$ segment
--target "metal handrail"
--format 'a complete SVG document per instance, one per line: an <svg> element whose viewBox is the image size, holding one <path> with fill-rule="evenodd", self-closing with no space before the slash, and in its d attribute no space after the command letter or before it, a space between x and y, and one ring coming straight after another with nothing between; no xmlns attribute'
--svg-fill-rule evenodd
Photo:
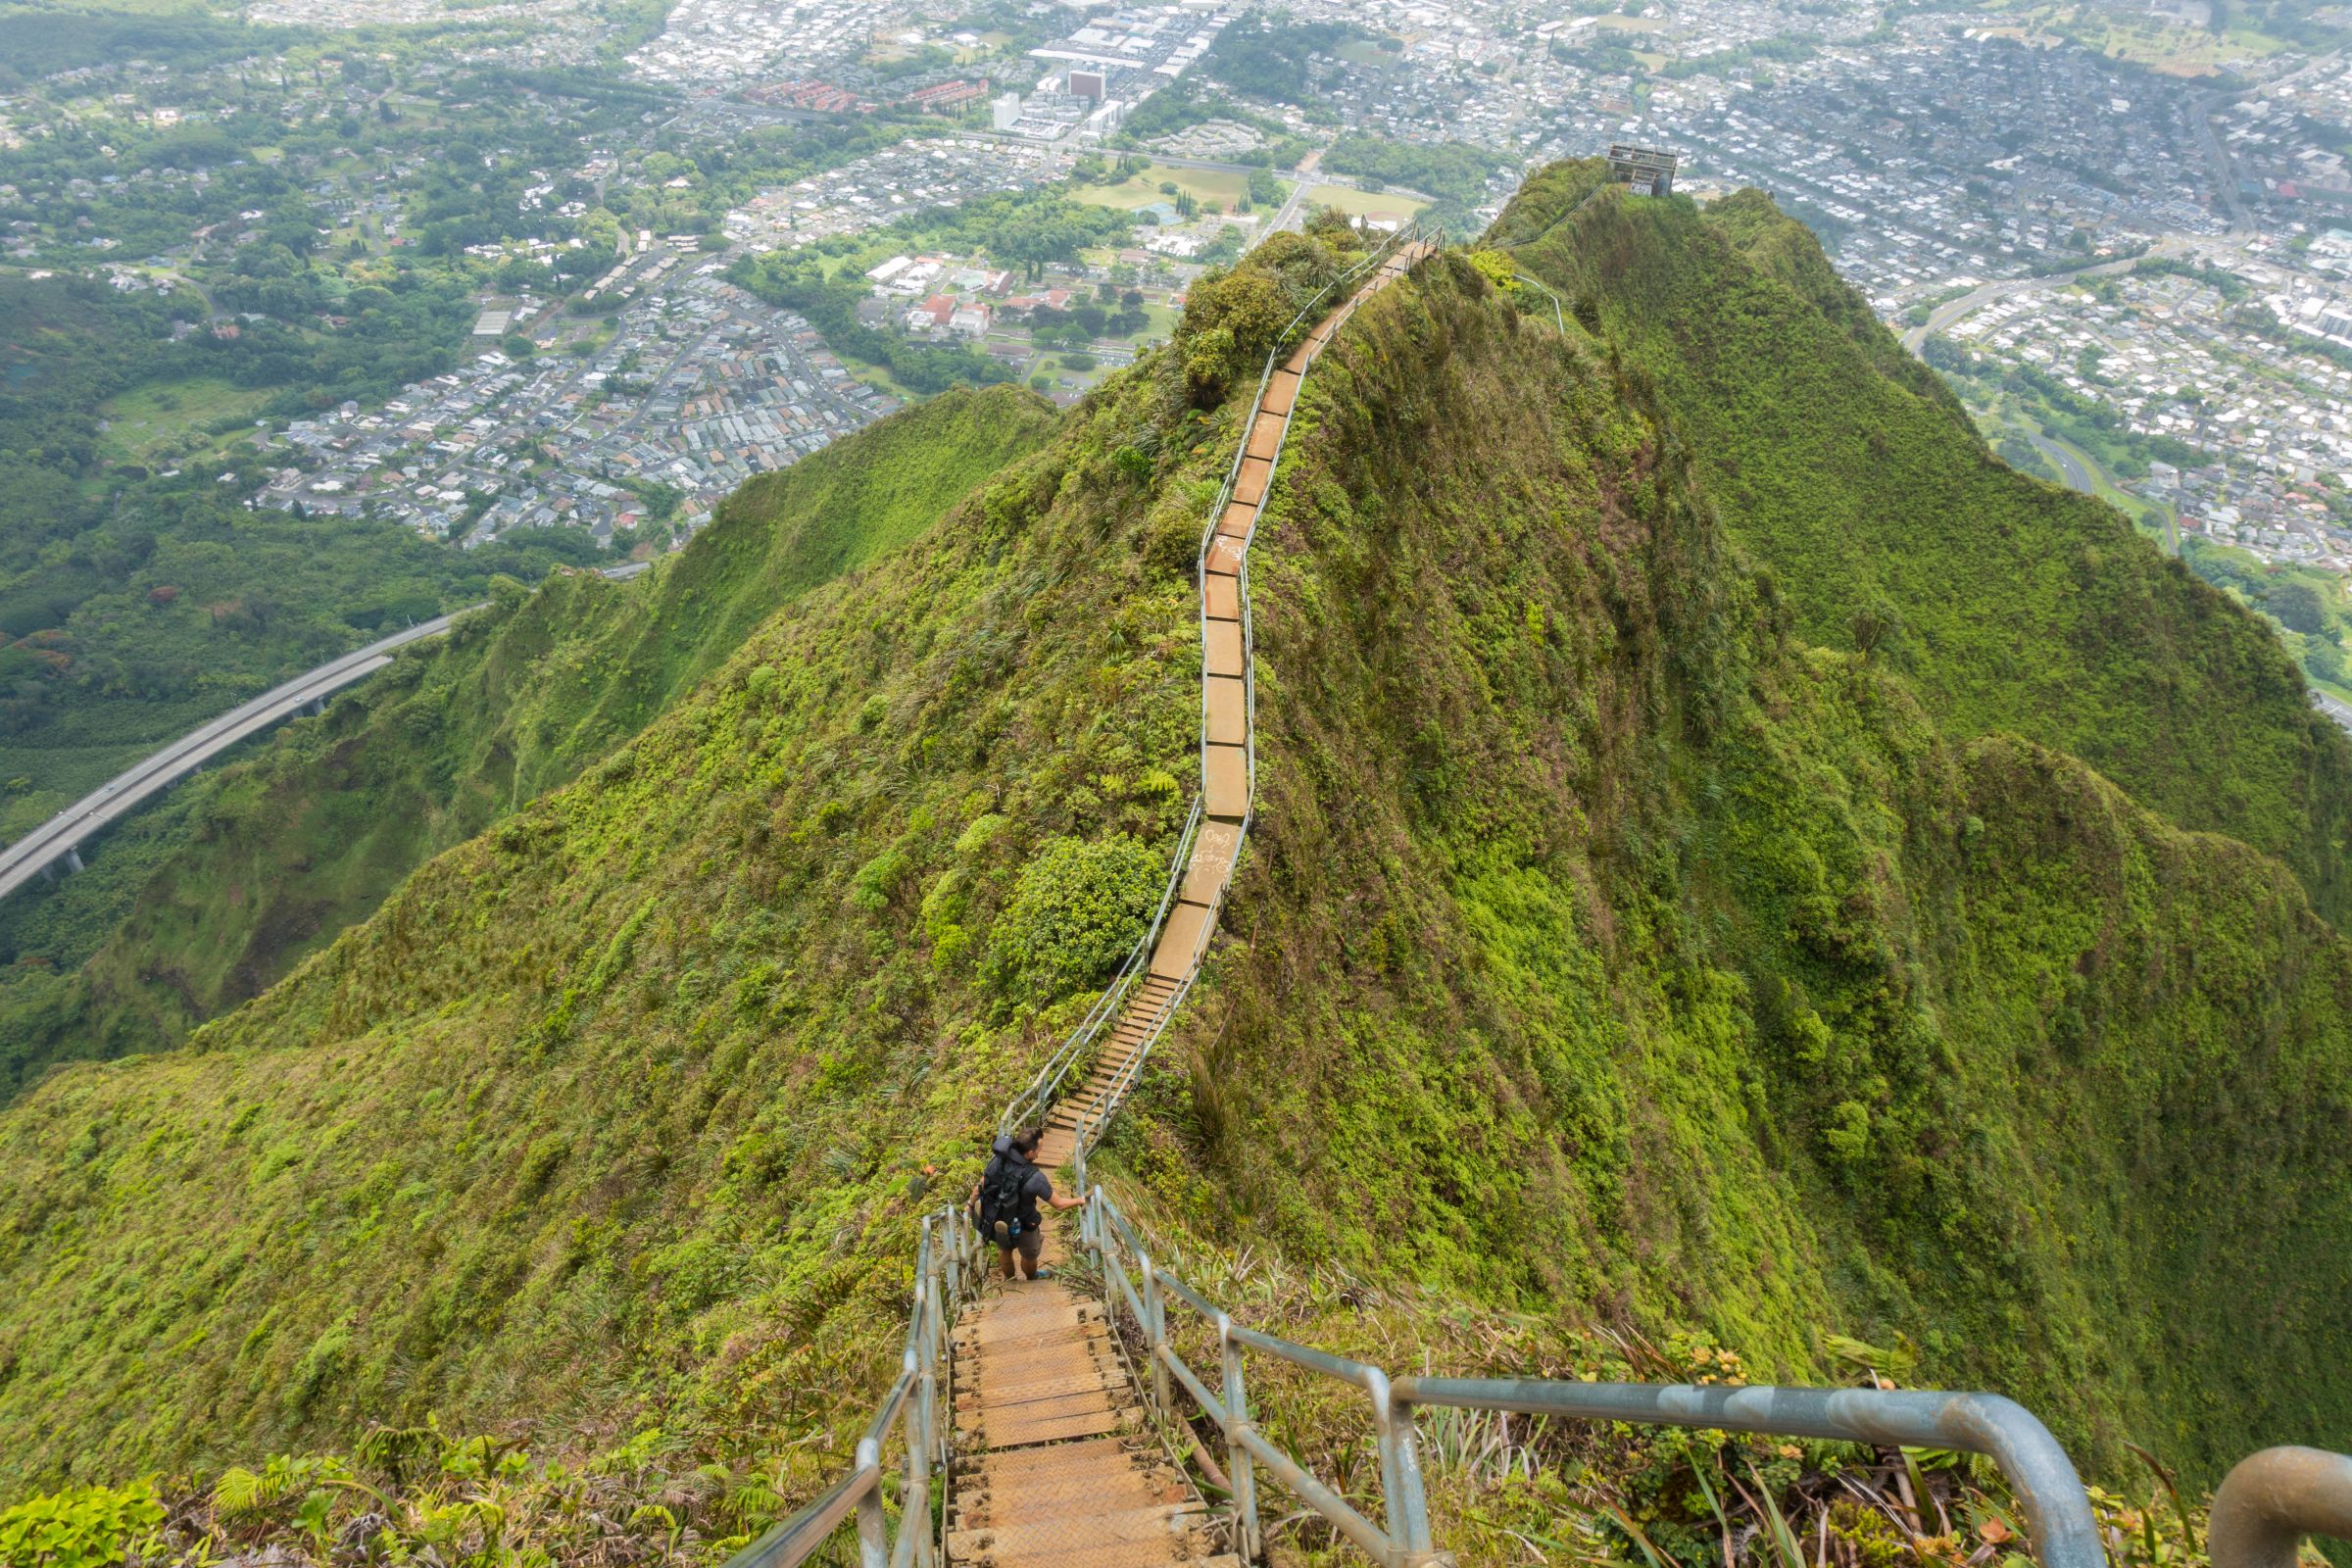
<svg viewBox="0 0 2352 1568"><path fill-rule="evenodd" d="M1340 272L1300 306L1275 337L1267 353L1236 451L1208 512L1196 561L1196 603L1201 640L1205 649L1207 630L1205 585L1207 558L1247 455L1249 435L1273 374L1305 323L1321 320L1320 310L1334 292L1362 279L1402 249L1437 232L1414 222L1385 237L1357 263ZM1087 1116L1073 1128L1073 1159L1081 1188L1085 1185L1086 1152L1138 1078L1149 1055L1193 985L1189 971ZM1254 817L1255 787L1253 621L1249 591L1247 539L1237 581L1243 639L1245 696L1248 717L1244 733L1249 798L1233 853L1237 860ZM1172 871L1169 892L1163 899L1162 917L1191 843L1190 829ZM1199 743L1205 777L1207 706L1202 703ZM1032 1102L1039 1112L1052 1102L1050 1092ZM1053 1080L1055 1087L1066 1078L1066 1062ZM1196 799L1195 823L1199 818L1204 793ZM1098 1031L1102 1023L1090 1019L1085 1030ZM1005 1131L1017 1106L1007 1110Z"/></svg>
<svg viewBox="0 0 2352 1568"><path fill-rule="evenodd" d="M1176 900L1182 874L1202 820L1204 801L1198 793L1170 858L1163 891L1149 924L1127 955L1110 984L1025 1088L1014 1096L999 1118L998 1131L1003 1136L1041 1120L1086 1049L1112 1019L1144 971L1151 951Z"/></svg>
<svg viewBox="0 0 2352 1568"><path fill-rule="evenodd" d="M1425 1405L1844 1441L1884 1446L1936 1446L1984 1454L1998 1466L2021 1501L2038 1568L2105 1568L2096 1521L2073 1464L2041 1421L2012 1399L1988 1394L1845 1389L1581 1383L1545 1380L1390 1377L1381 1369L1238 1325L1227 1311L1154 1262L1134 1227L1098 1185L1086 1191L1080 1236L1116 1289L1107 1298L1114 1323L1121 1298L1150 1351L1152 1403L1163 1419L1182 1419L1169 1395L1171 1375L1227 1440L1234 1550L1253 1557L1260 1541L1251 1464L1262 1463L1287 1489L1386 1568L1430 1568L1448 1559L1433 1547L1414 1412ZM1242 1350L1257 1350L1364 1391L1370 1399L1380 1459L1383 1527L1269 1443L1250 1419ZM2273 1449L2242 1464L2215 1500L2213 1533L2214 1568L2290 1568L2300 1531L2352 1529L2352 1460L2308 1449ZM1205 1319L1217 1337L1223 1375L1216 1395L1172 1347L1165 1320L1171 1297ZM2225 1536L2225 1498L2244 1525L2238 1535Z"/></svg>
<svg viewBox="0 0 2352 1568"><path fill-rule="evenodd" d="M1099 1262L1111 1323L1123 1305L1149 1349L1149 1401L1162 1418L1177 1420L1173 1381L1226 1438L1233 1551L1254 1560L1263 1550L1254 1485L1257 1464L1384 1568L1446 1568L1451 1560L1433 1546L1414 1411L1429 1405L1962 1449L1992 1457L2021 1498L2040 1568L2104 1568L2095 1521L2070 1461L2039 1420L2000 1396L1859 1390L1697 1387L1388 1376L1384 1370L1240 1325L1205 1296L1155 1263L1142 1236L1085 1172L1086 1150L1139 1074L1144 1058L1190 989L1188 973L1077 1134L1081 1244ZM931 1467L946 1456L938 1396L951 1314L977 1287L979 1237L953 1205L923 1220L910 1320L901 1369L858 1443L853 1471L735 1555L726 1568L798 1568L855 1512L861 1568L938 1568L946 1544L928 1530ZM1379 1453L1383 1521L1377 1522L1268 1441L1250 1418L1243 1351L1264 1353L1362 1390L1370 1400ZM2239 1465L2214 1502L2215 1568L2290 1568L2302 1529L2352 1530L2352 1460L2305 1449L2271 1449ZM1005 1110L1001 1127L1048 1104L1085 1045L1115 1012L1164 923L1204 810L1197 795L1152 924L1096 1005ZM1173 1348L1165 1319L1170 1297L1204 1318L1217 1336L1222 1374L1215 1393ZM1253 416L1291 334L1315 303L1422 234L1415 224L1326 286L1277 338L1251 405ZM911 1408L896 1540L884 1502L883 1447ZM1197 571L1204 578L1206 552L1240 470L1246 433L1206 526ZM1245 839L1254 805L1254 686L1250 689L1251 800L1241 825ZM1249 624L1246 551L1239 579L1246 636Z"/></svg>
<svg viewBox="0 0 2352 1568"><path fill-rule="evenodd" d="M1016 1096L1000 1118L999 1133L1008 1133L1024 1122L1043 1118L1085 1048L1116 1014L1117 1006L1138 976L1171 906L1201 819L1205 796L1199 794L1171 860L1166 885L1151 925L1129 955L1115 980L1020 1097ZM1250 408L1258 407L1279 359L1302 320L1333 289L1359 276L1391 252L1405 233L1419 233L1417 225L1389 239L1318 292L1284 327L1270 349ZM1200 589L1216 525L1237 480L1247 438L1246 432L1210 511L1196 560L1196 589ZM1200 611L1201 634L1205 641L1205 605ZM1244 608L1245 640L1249 632L1246 594ZM1203 707L1201 744L1205 745L1205 710ZM1175 1008L1162 1008L1162 1019Z"/></svg>
<svg viewBox="0 0 2352 1568"><path fill-rule="evenodd" d="M855 1514L860 1568L937 1568L945 1554L931 1528L930 1489L933 1470L947 1458L939 1394L949 1343L947 1321L978 1285L977 1235L952 1204L921 1220L910 1315L900 1370L859 1438L852 1469L802 1509L765 1532L729 1558L726 1568L798 1568ZM906 1423L903 1489L895 1540L885 1504L883 1451L893 1432Z"/></svg>
<svg viewBox="0 0 2352 1568"><path fill-rule="evenodd" d="M2352 1541L2352 1457L2309 1446L2285 1446L2263 1449L2236 1463L2214 1494L2209 1512L2207 1544L2213 1568L2295 1568L2303 1536L2316 1533Z"/></svg>

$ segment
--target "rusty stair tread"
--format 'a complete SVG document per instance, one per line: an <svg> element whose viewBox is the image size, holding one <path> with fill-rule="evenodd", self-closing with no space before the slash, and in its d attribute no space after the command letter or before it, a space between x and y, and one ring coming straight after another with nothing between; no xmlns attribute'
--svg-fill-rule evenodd
<svg viewBox="0 0 2352 1568"><path fill-rule="evenodd" d="M995 1496L974 1487L969 1497L959 1497L959 1506L949 1522L952 1534L1021 1522L1075 1505L1108 1511L1170 1504L1186 1500L1190 1494L1181 1480L1131 1468L1059 1476L1042 1474Z"/></svg>
<svg viewBox="0 0 2352 1568"><path fill-rule="evenodd" d="M1132 1429L1140 1425L1143 1414L1140 1405L1132 1404L1099 1411L1042 1417L1034 1420L989 1425L987 1440L991 1448L1056 1442L1066 1438L1094 1436Z"/></svg>
<svg viewBox="0 0 2352 1568"><path fill-rule="evenodd" d="M1113 1460L1125 1465L1156 1457L1155 1450L1143 1450L1116 1437L1063 1445L1050 1451L1042 1449L988 1453L972 1463L979 1474L998 1479Z"/></svg>
<svg viewBox="0 0 2352 1568"><path fill-rule="evenodd" d="M1203 624L1204 668L1207 676L1239 679L1246 669L1246 656L1241 623L1236 621L1211 620ZM1238 738L1228 744L1241 744Z"/></svg>
<svg viewBox="0 0 2352 1568"><path fill-rule="evenodd" d="M1102 1328L1105 1322L1100 1305L1092 1301L1062 1299L1054 1302L1023 1304L1005 1312L985 1312L972 1322L958 1324L955 1332L958 1342L979 1350L1001 1353L1013 1344L1040 1340L1055 1335L1080 1334ZM1023 1285L1023 1290L1039 1294L1059 1282L1049 1281Z"/></svg>
<svg viewBox="0 0 2352 1568"><path fill-rule="evenodd" d="M1271 471L1271 464L1263 459L1245 457L1239 466L1233 492L1234 500L1253 505L1261 503L1265 495Z"/></svg>
<svg viewBox="0 0 2352 1568"><path fill-rule="evenodd" d="M1065 1417L1108 1412L1117 1408L1114 1396L1124 1396L1127 1391L1110 1389L1096 1381L1075 1391L1019 1399L975 1397L968 1405L958 1401L957 1424L967 1430L979 1431L1021 1426Z"/></svg>
<svg viewBox="0 0 2352 1568"><path fill-rule="evenodd" d="M1180 901L1170 910L1152 958L1153 972L1180 976L1191 972L1206 933L1211 911L1203 906Z"/></svg>
<svg viewBox="0 0 2352 1568"><path fill-rule="evenodd" d="M1240 745L1247 741L1249 725L1246 682L1240 676L1240 623L1236 621L1210 621L1206 646L1218 649L1222 639L1229 636L1236 667L1231 673L1209 673L1204 679L1204 729L1208 739L1219 744Z"/></svg>
<svg viewBox="0 0 2352 1568"><path fill-rule="evenodd" d="M1027 1403L1088 1392L1102 1392L1124 1380L1122 1371L1114 1365L1086 1362L1073 1367L1050 1367L1036 1375L1018 1379L993 1379L984 1375L973 1392L958 1398L957 1408L973 1408Z"/></svg>
<svg viewBox="0 0 2352 1568"><path fill-rule="evenodd" d="M970 1338L956 1337L956 1348L967 1353L981 1355L1010 1355L1021 1350L1054 1344L1076 1344L1107 1336L1107 1326L1098 1318L1090 1322L1049 1327L1008 1326L1005 1332L992 1335L975 1335Z"/></svg>
<svg viewBox="0 0 2352 1568"><path fill-rule="evenodd" d="M1203 750L1205 811L1206 816L1238 821L1247 814L1249 804L1248 762L1242 747L1210 743Z"/></svg>
<svg viewBox="0 0 2352 1568"><path fill-rule="evenodd" d="M1206 1531L1186 1535L1173 1535L1151 1540L1120 1542L1061 1549L976 1550L968 1557L950 1556L951 1562L969 1563L974 1568L1171 1568L1202 1562L1208 1549L1203 1539Z"/></svg>
<svg viewBox="0 0 2352 1568"><path fill-rule="evenodd" d="M1240 845L1239 824L1216 820L1204 821L1197 837L1181 885L1181 895L1185 900L1212 906L1229 881Z"/></svg>
<svg viewBox="0 0 2352 1568"><path fill-rule="evenodd" d="M965 1532L952 1532L949 1537L950 1553L1034 1551L1073 1551L1093 1546L1162 1541L1188 1532L1207 1522L1203 1505L1190 1500L1115 1511L1064 1514Z"/></svg>
<svg viewBox="0 0 2352 1568"><path fill-rule="evenodd" d="M1214 619L1240 619L1238 581L1220 576L1210 576L1204 580L1205 611L1208 617Z"/></svg>

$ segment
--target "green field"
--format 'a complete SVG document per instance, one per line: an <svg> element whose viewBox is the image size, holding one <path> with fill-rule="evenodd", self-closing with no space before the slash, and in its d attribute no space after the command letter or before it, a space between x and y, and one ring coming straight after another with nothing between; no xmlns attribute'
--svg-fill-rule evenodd
<svg viewBox="0 0 2352 1568"><path fill-rule="evenodd" d="M172 455L195 455L216 451L227 437L211 435L206 427L221 419L250 420L270 395L267 389L242 388L220 378L200 376L145 383L102 403L99 411L110 423L99 445L108 461L143 463ZM191 436L202 438L199 445L188 447L174 445Z"/></svg>
<svg viewBox="0 0 2352 1568"><path fill-rule="evenodd" d="M2287 46L2283 41L2244 24L2230 25L2220 36L2208 29L2114 17L2086 9L2051 15L2045 24L2090 49L2163 74L2185 77L2213 76L2244 62L2273 55Z"/></svg>
<svg viewBox="0 0 2352 1568"><path fill-rule="evenodd" d="M1428 207L1428 202L1391 191L1369 192L1350 187L1331 184L1320 184L1310 188L1305 195L1308 206L1335 208L1353 218L1378 217L1408 220Z"/></svg>
<svg viewBox="0 0 2352 1568"><path fill-rule="evenodd" d="M1215 203L1230 211L1247 196L1248 176L1239 173L1172 168L1155 164L1124 181L1106 185L1072 184L1070 194L1074 200L1130 211L1172 198L1159 187L1170 182L1204 205Z"/></svg>

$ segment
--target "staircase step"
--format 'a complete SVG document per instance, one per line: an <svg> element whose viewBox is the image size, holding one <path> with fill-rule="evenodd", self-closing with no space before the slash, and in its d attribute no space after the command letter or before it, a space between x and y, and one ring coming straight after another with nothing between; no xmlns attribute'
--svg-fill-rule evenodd
<svg viewBox="0 0 2352 1568"><path fill-rule="evenodd" d="M1090 1358L1075 1369L1050 1370L1037 1375L999 1378L982 1376L973 1392L958 1398L957 1408L1022 1403L1116 1386L1124 1381L1123 1372L1116 1364L1093 1364Z"/></svg>
<svg viewBox="0 0 2352 1568"><path fill-rule="evenodd" d="M951 1533L979 1530L994 1525L1014 1525L1076 1505L1111 1512L1184 1502L1190 1496L1184 1483L1176 1477L1130 1468L1118 1470L1067 1474L1045 1472L998 1494L989 1493L977 1482L958 1487L956 1511L951 1520ZM1055 1449L1026 1449L1021 1452L1052 1452Z"/></svg>
<svg viewBox="0 0 2352 1568"><path fill-rule="evenodd" d="M1116 1437L1065 1445L1051 1450L1037 1449L988 1453L959 1463L958 1474L969 1471L997 1483L1090 1466L1129 1469L1152 1461L1153 1455Z"/></svg>
<svg viewBox="0 0 2352 1568"><path fill-rule="evenodd" d="M991 1281L983 1300L954 1324L953 1423L963 1438L950 1471L948 1560L958 1568L1246 1568L1188 1478L1141 1431L1142 1397L1100 1306L1060 1282L1015 1285ZM1396 255L1299 343L1250 416L1233 494L1213 523L1202 584L1204 676L1218 677L1203 687L1202 831L1183 868L1180 898L1115 1017L1096 1041L1086 1076L1050 1108L1039 1162L1058 1168L1074 1155L1080 1129L1096 1127L1141 1071L1144 1055L1165 1028L1206 946L1233 873L1250 799L1248 760L1249 719L1239 577L1304 372L1358 304L1427 252L1418 246ZM1064 1255L1059 1226L1044 1237L1047 1257Z"/></svg>
<svg viewBox="0 0 2352 1568"><path fill-rule="evenodd" d="M1140 1405L1131 1404L1112 1408L1039 1417L1033 1420L996 1422L993 1418L986 1423L986 1445L992 1449L1055 1443L1072 1438L1090 1437L1136 1429L1144 1417Z"/></svg>
<svg viewBox="0 0 2352 1568"><path fill-rule="evenodd" d="M1013 1524L949 1534L950 1554L962 1560L983 1561L1066 1553L1149 1544L1167 1548L1171 1538L1180 1538L1206 1524L1206 1513L1201 1504L1188 1501L1119 1511L1050 1516ZM1145 1560L1180 1561L1172 1555Z"/></svg>

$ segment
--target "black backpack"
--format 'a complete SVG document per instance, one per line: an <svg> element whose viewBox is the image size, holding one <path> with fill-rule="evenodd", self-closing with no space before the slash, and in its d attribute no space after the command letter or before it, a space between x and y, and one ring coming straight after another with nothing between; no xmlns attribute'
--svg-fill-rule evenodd
<svg viewBox="0 0 2352 1568"><path fill-rule="evenodd" d="M983 1233L993 1237L995 1225L1001 1220L1006 1227L1006 1239L1017 1238L1024 1231L1021 1216L1026 1180L1033 1166L1015 1155L995 1157L983 1178L979 1217Z"/></svg>

